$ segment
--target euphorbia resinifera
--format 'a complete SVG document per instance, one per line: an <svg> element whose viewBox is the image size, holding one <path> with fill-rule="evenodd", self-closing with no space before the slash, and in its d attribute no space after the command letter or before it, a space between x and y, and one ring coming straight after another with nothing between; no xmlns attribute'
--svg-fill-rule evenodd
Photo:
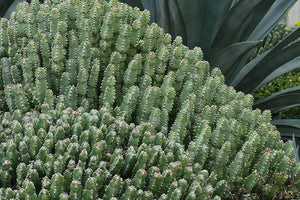
<svg viewBox="0 0 300 200"><path fill-rule="evenodd" d="M1 92L0 179L0 194L3 199L164 199L239 199L243 198L262 199L284 196L288 190L295 197L300 187L300 165L294 162L294 150L291 142L283 143L276 128L270 124L271 116L269 111L252 110L253 99L251 95L245 95L224 84L224 78L219 69L214 69L210 72L208 63L202 60L202 52L200 48L189 49L183 45L180 36L173 41L171 37L155 24L148 25L150 15L148 11L141 11L113 0L107 2L103 0L53 0L40 4L37 0L33 0L30 5L26 3L19 4L16 12L12 14L10 19L0 19L0 45L1 69L0 88Z"/></svg>

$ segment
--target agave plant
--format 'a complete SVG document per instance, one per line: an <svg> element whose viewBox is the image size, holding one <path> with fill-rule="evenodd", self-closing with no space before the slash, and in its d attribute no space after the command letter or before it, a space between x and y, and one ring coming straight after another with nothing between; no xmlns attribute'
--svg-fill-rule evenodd
<svg viewBox="0 0 300 200"><path fill-rule="evenodd" d="M300 67L300 42L298 39L300 35L300 28L296 29L289 34L280 42L272 48L248 62L251 53L269 33L281 20L285 14L294 4L298 0L225 0L221 1L211 0L172 0L168 1L164 0L142 0L130 1L120 0L123 2L144 9L150 10L152 22L156 22L168 32L174 36L181 35L185 44L191 48L195 46L200 46L203 50L205 59L209 61L212 68L219 67L226 78L226 83L245 93L253 93L262 86L275 78L295 69ZM255 102L254 108L265 109L270 109L274 116L280 111L300 105L300 86L284 90L266 98ZM299 129L300 120L276 120L273 124L277 126L283 135L291 135L295 129ZM296 138L300 138L299 130L295 135Z"/></svg>
<svg viewBox="0 0 300 200"><path fill-rule="evenodd" d="M6 13L11 5L14 1L12 0L0 0L0 17L3 17Z"/></svg>

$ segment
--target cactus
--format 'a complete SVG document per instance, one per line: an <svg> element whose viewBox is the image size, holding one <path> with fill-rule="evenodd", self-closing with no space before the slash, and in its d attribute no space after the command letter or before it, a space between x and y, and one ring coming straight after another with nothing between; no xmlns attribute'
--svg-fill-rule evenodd
<svg viewBox="0 0 300 200"><path fill-rule="evenodd" d="M1 19L0 34L2 48L0 90L4 92L0 123L1 134L0 139L0 194L3 199L152 199L226 199L282 197L287 190L296 196L298 192L292 188L300 189L299 164L295 163L293 146L289 143L285 144L279 139L279 132L270 123L270 112L252 111L253 98L226 86L222 75L219 69L213 69L210 73L208 63L202 60L202 53L199 48L189 49L183 45L179 36L173 42L170 35L165 33L155 24L147 25L150 19L149 12L139 10L113 0L107 2L103 0L67 0L47 1L43 4L33 0L30 6L26 3L20 4L10 20Z"/></svg>

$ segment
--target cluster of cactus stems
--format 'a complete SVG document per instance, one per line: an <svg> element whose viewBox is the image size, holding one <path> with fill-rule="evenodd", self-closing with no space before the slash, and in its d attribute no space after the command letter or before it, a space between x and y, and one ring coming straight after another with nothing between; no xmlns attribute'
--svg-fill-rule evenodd
<svg viewBox="0 0 300 200"><path fill-rule="evenodd" d="M170 36L155 24L149 25L150 13L119 3L115 0L108 1L102 0L53 0L40 4L37 0L33 0L30 5L26 3L19 4L16 12L12 14L10 19L0 19L0 51L1 65L0 88L1 128L0 143L0 196L5 199L101 199L105 200L120 199L232 199L251 198L253 199L279 197L290 191L295 196L300 188L300 165L295 162L292 142L283 143L276 128L270 124L271 116L269 111L252 110L253 97L236 91L224 84L224 78L219 69L210 70L208 63L202 60L202 52L200 48L189 49L183 45L180 36L173 41Z"/></svg>
<svg viewBox="0 0 300 200"><path fill-rule="evenodd" d="M286 24L278 24L268 35L264 40L253 52L249 60L252 60L263 53L272 48L288 35L291 31L292 30L284 25Z"/></svg>

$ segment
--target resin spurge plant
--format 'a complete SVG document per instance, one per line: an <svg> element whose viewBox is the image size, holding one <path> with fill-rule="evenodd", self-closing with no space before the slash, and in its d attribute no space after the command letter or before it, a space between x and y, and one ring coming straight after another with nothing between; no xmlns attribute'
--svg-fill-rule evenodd
<svg viewBox="0 0 300 200"><path fill-rule="evenodd" d="M219 69L210 70L209 64L203 60L201 49L197 47L192 50L182 44L182 39L178 37L174 40L155 24L149 25L150 13L113 1L85 0L47 1L43 4L33 0L31 4L24 3L20 4L9 20L1 18L0 27L1 69L0 84L1 88L0 181L0 194L2 199L132 199L267 199L284 197L289 194L296 198L299 194L300 184L300 164L295 163L293 142L283 143L275 126L270 124L271 115L269 111L252 110L253 97L237 91L224 84L224 78Z"/></svg>
<svg viewBox="0 0 300 200"><path fill-rule="evenodd" d="M211 68L219 67L225 77L226 84L233 86L236 90L248 93L253 93L263 85L280 76L299 67L300 56L299 52L300 46L299 38L300 32L299 28L288 35L279 43L274 47L247 63L252 54L253 48L257 46L280 21L291 7L298 0L223 0L222 2L214 0L173 0L169 1L163 0L142 0L130 1L119 0L133 6L139 6L141 10L148 9L151 13L151 21L155 22L167 32L174 36L179 35L183 37L184 44L192 48L196 46L201 47L204 53L204 58L210 62ZM292 87L254 103L254 108L259 108L263 110L270 109L274 117L281 111L289 108L296 107L300 105L299 87ZM294 120L285 119L276 121L276 125L290 125L290 129L280 130L282 134L291 135L300 123L300 119ZM300 139L300 135L296 133L295 137Z"/></svg>
<svg viewBox="0 0 300 200"><path fill-rule="evenodd" d="M296 156L296 161L299 162L300 154L299 150L300 141L300 137L297 137L297 141L295 138L295 135L300 135L300 125L299 121L290 119L288 118L300 118L300 107L295 107L290 109L279 112L275 119L273 119L272 124L277 125L277 129L281 132L281 137L284 141L292 139L295 144ZM300 85L300 72L297 72L297 69L290 72L280 76L276 78L269 82L254 93L253 95L256 100L262 99L267 97L271 95L281 91L288 88L298 86ZM270 49L276 45L286 36L291 32L291 29L287 27L283 24L278 24L255 50L250 58L251 60L265 52ZM285 119L289 119L289 120L281 120L282 118ZM297 98L297 95L294 97Z"/></svg>

